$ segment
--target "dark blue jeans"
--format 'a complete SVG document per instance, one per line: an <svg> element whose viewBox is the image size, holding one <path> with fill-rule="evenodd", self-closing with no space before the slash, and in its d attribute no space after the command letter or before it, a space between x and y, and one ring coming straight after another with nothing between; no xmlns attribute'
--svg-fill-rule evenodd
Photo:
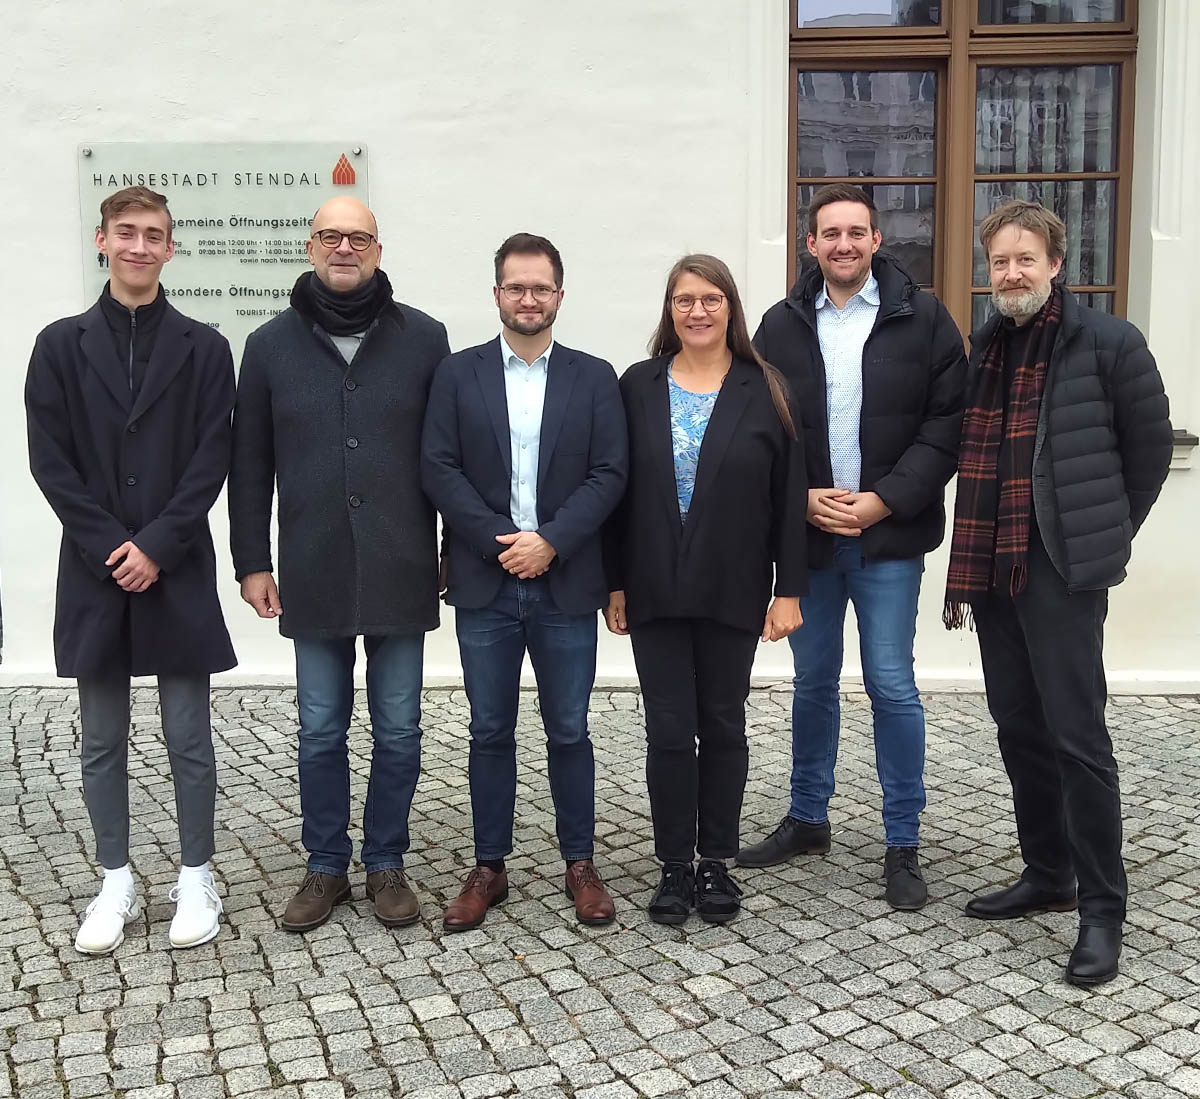
<svg viewBox="0 0 1200 1099"><path fill-rule="evenodd" d="M793 761L790 816L811 823L825 823L829 801L834 793L840 719L839 690L847 602L853 602L858 626L864 683L873 710L876 765L883 796L883 816L887 846L917 846L919 814L925 805L924 784L925 720L913 670L913 649L923 558L865 561L857 539L838 536L832 568L810 570L810 592L801 601L803 624L789 639L794 656Z"/></svg>
<svg viewBox="0 0 1200 1099"><path fill-rule="evenodd" d="M295 641L299 719L299 779L303 821L302 842L309 853L308 870L338 875L347 873L353 848L348 832L350 809L350 781L347 734L352 714L356 637ZM409 845L408 814L420 771L420 716L424 634L363 638L367 657L366 681L373 740L371 768L363 822L364 839L361 857L368 873L401 867Z"/></svg>
<svg viewBox="0 0 1200 1099"><path fill-rule="evenodd" d="M507 576L495 599L486 608L456 608L456 627L465 686L471 708L469 770L476 860L499 860L512 853L517 771L515 732L518 713L520 676L524 653L528 651L538 686L540 711L548 743L548 769L561 853L566 861L592 858L594 835L594 760L587 724L588 705L595 675L597 627L596 614L568 615L557 609L545 578L522 580Z"/></svg>

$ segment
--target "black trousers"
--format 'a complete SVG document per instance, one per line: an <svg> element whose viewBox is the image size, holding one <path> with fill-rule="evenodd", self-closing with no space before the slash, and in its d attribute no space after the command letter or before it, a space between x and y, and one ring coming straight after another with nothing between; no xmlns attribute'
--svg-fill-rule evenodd
<svg viewBox="0 0 1200 1099"><path fill-rule="evenodd" d="M1107 590L1070 593L1035 533L1031 539L1027 587L1014 598L993 593L973 605L990 711L997 725L999 746L1012 785L1019 842L1026 869L1022 877L1041 888L1066 891L1077 881L1080 924L1120 926L1126 914L1127 882L1121 856L1122 818L1117 768L1105 719L1107 692L1102 655Z"/></svg>
<svg viewBox="0 0 1200 1099"><path fill-rule="evenodd" d="M657 859L666 862L691 862L696 852L703 858L732 858L738 851L740 814L748 766L748 750L745 735L745 707L758 635L707 619L656 619L630 628L634 658L642 692L647 738L646 770Z"/></svg>

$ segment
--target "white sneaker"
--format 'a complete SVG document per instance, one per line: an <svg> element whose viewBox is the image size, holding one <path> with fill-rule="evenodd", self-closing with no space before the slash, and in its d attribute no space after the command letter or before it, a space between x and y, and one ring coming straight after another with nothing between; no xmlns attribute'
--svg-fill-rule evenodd
<svg viewBox="0 0 1200 1099"><path fill-rule="evenodd" d="M209 941L215 937L219 930L219 916L224 908L210 876L206 879L182 881L170 890L169 899L177 903L177 909L169 930L169 941L174 948L193 947Z"/></svg>
<svg viewBox="0 0 1200 1099"><path fill-rule="evenodd" d="M123 942L125 925L139 916L140 908L135 889L109 886L102 889L96 898L92 900L85 911L85 916L75 939L75 949L83 954L101 955L111 953Z"/></svg>

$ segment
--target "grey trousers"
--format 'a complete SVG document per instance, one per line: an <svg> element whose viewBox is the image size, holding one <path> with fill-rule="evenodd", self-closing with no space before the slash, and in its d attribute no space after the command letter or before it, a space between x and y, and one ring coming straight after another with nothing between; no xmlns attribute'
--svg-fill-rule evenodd
<svg viewBox="0 0 1200 1099"><path fill-rule="evenodd" d="M128 677L78 680L81 726L81 755L83 790L96 841L97 858L105 869L116 869L129 862L128 747L130 720L130 682ZM205 863L214 855L214 814L216 787L215 757L211 739L209 676L158 676L160 712L173 777L182 862L193 867Z"/></svg>

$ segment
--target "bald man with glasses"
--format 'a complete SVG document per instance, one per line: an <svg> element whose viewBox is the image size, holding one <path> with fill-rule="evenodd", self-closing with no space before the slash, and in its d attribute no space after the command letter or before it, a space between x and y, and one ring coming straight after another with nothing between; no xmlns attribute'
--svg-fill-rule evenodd
<svg viewBox="0 0 1200 1099"><path fill-rule="evenodd" d="M229 494L232 553L243 599L263 618L274 619L295 648L299 723L299 782L307 872L281 918L284 929L301 933L321 925L351 893L350 787L347 737L352 711L357 639L363 638L373 750L363 823L367 896L384 926L403 926L419 920L419 905L404 873L410 805L420 770L420 704L424 634L439 625L439 568L434 511L419 485L420 441L431 378L449 349L445 326L415 308L394 301L391 284L379 265L382 251L376 218L363 203L345 195L325 203L314 216L307 251L313 269L297 279L288 308L249 336L238 385ZM278 484L278 582L271 547L271 514Z"/></svg>

